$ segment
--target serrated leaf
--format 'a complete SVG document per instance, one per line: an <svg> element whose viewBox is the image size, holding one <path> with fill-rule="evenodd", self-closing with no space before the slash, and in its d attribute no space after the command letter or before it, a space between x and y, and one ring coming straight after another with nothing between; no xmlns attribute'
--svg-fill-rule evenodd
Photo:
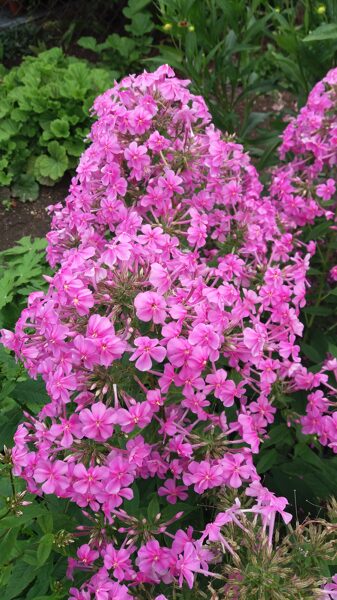
<svg viewBox="0 0 337 600"><path fill-rule="evenodd" d="M51 122L49 127L51 132L55 137L60 138L65 138L69 137L69 122L64 118L62 119L56 119Z"/></svg>
<svg viewBox="0 0 337 600"><path fill-rule="evenodd" d="M22 174L16 181L13 185L11 189L12 195L19 198L23 202L28 201L32 201L36 200L39 194L39 185L31 175L26 174Z"/></svg>
<svg viewBox="0 0 337 600"><path fill-rule="evenodd" d="M81 47L85 49L91 50L93 52L99 52L98 47L97 40L92 36L82 36L77 42L77 44Z"/></svg>
<svg viewBox="0 0 337 600"><path fill-rule="evenodd" d="M41 155L36 159L34 167L34 172L37 178L41 177L45 178L49 178L53 181L56 181L60 179L68 168L68 160L65 148L61 146L57 141L53 141L48 144L48 149L49 155Z"/></svg>
<svg viewBox="0 0 337 600"><path fill-rule="evenodd" d="M7 304L12 301L13 297L14 289L15 286L14 281L14 274L9 271L5 271L0 279L0 310Z"/></svg>

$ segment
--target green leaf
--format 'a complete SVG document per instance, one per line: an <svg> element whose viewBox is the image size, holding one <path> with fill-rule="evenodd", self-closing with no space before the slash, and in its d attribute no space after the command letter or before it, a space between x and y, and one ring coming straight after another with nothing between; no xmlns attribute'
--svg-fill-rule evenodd
<svg viewBox="0 0 337 600"><path fill-rule="evenodd" d="M269 470L276 464L280 462L282 458L280 454L274 449L269 449L262 454L257 462L256 468L258 473L262 474Z"/></svg>
<svg viewBox="0 0 337 600"><path fill-rule="evenodd" d="M23 202L28 201L32 201L36 200L39 194L39 185L35 180L33 176L26 174L21 174L15 182L11 189L12 195L19 198Z"/></svg>
<svg viewBox="0 0 337 600"><path fill-rule="evenodd" d="M68 160L65 148L55 141L53 141L48 144L48 149L49 155L42 155L37 158L35 162L34 169L35 174L38 179L42 177L45 178L49 178L54 181L56 181L62 177L68 167Z"/></svg>
<svg viewBox="0 0 337 600"><path fill-rule="evenodd" d="M23 508L23 514L19 516L11 516L5 517L1 519L1 528L19 528L27 524L32 524L32 520L40 516L45 513L46 509L43 505L32 504Z"/></svg>
<svg viewBox="0 0 337 600"><path fill-rule="evenodd" d="M45 385L42 379L40 378L35 380L30 379L26 381L18 383L12 393L13 398L17 400L19 403L23 403L29 409L34 412L39 412L41 409L50 399L46 391Z"/></svg>
<svg viewBox="0 0 337 600"><path fill-rule="evenodd" d="M330 23L328 24L323 24L318 27L313 31L303 38L302 42L309 43L319 41L333 40L337 40L337 23Z"/></svg>
<svg viewBox="0 0 337 600"><path fill-rule="evenodd" d="M53 120L50 124L50 130L56 138L65 138L69 137L69 122L64 118L60 119L57 119Z"/></svg>
<svg viewBox="0 0 337 600"><path fill-rule="evenodd" d="M159 503L157 497L157 495L154 495L148 506L147 513L148 519L152 522L154 521L156 517L160 512L160 508Z"/></svg>
<svg viewBox="0 0 337 600"><path fill-rule="evenodd" d="M38 519L38 523L44 533L51 533L53 530L53 517L52 513L48 510L48 512L47 512L40 517Z"/></svg>
<svg viewBox="0 0 337 600"><path fill-rule="evenodd" d="M11 556L12 551L14 548L18 533L18 529L12 529L8 530L1 538L0 543L0 564L7 563Z"/></svg>
<svg viewBox="0 0 337 600"><path fill-rule="evenodd" d="M84 150L85 146L82 140L77 138L70 138L65 141L65 147L67 154L71 156L78 157L81 155Z"/></svg>
<svg viewBox="0 0 337 600"><path fill-rule="evenodd" d="M331 227L331 223L330 222L326 220L326 221L319 223L315 226L313 228L309 228L306 233L306 241L315 240L320 238L324 238L325 235L330 228Z"/></svg>
<svg viewBox="0 0 337 600"><path fill-rule="evenodd" d="M99 51L97 41L94 37L90 36L82 36L77 42L77 44L81 47L92 51L93 52L97 52Z"/></svg>
<svg viewBox="0 0 337 600"><path fill-rule="evenodd" d="M3 275L0 280L0 310L7 304L12 301L13 297L14 287L14 275L10 270L4 271Z"/></svg>
<svg viewBox="0 0 337 600"><path fill-rule="evenodd" d="M307 314L311 315L324 316L328 316L332 314L332 310L333 309L322 306L317 306L312 307L308 307L303 309L303 311Z"/></svg>
<svg viewBox="0 0 337 600"><path fill-rule="evenodd" d="M131 19L133 17L144 8L148 5L150 4L151 0L129 0L128 3L127 7L123 9L123 13L126 17Z"/></svg>
<svg viewBox="0 0 337 600"><path fill-rule="evenodd" d="M54 541L54 535L51 533L46 533L40 540L39 545L37 551L37 566L41 567L48 559L51 552Z"/></svg>
<svg viewBox="0 0 337 600"><path fill-rule="evenodd" d="M8 119L5 119L0 125L0 142L2 143L9 140L12 137L16 135L19 129L18 123L12 120Z"/></svg>
<svg viewBox="0 0 337 600"><path fill-rule="evenodd" d="M27 568L27 564L21 560L15 563L8 581L5 593L2 595L1 600L11 600L18 597L28 586L36 577L36 573L33 569Z"/></svg>
<svg viewBox="0 0 337 600"><path fill-rule="evenodd" d="M305 343L301 343L301 349L304 353L312 362L317 363L321 363L324 358L324 356L322 357L316 348Z"/></svg>

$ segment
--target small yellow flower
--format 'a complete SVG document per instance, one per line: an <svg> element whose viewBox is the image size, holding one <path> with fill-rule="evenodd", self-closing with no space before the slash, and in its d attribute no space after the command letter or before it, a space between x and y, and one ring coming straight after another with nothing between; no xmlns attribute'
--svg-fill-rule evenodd
<svg viewBox="0 0 337 600"><path fill-rule="evenodd" d="M195 30L195 29L194 25L189 25L188 30L190 32L194 32Z"/></svg>
<svg viewBox="0 0 337 600"><path fill-rule="evenodd" d="M280 7L275 7L275 9L274 9L276 13L280 13Z"/></svg>
<svg viewBox="0 0 337 600"><path fill-rule="evenodd" d="M316 11L318 15L324 15L326 12L326 5L322 4L321 4L317 6Z"/></svg>
<svg viewBox="0 0 337 600"><path fill-rule="evenodd" d="M168 32L169 31L173 30L172 29L172 24L170 23L165 23L163 26L163 30Z"/></svg>

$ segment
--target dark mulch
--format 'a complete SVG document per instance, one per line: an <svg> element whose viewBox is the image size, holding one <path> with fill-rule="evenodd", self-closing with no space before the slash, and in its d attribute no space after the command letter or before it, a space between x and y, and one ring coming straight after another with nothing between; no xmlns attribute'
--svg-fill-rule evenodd
<svg viewBox="0 0 337 600"><path fill-rule="evenodd" d="M38 199L31 203L22 203L17 200L7 212L0 203L0 251L4 250L14 245L20 239L25 236L40 237L44 237L50 228L50 218L46 210L46 207L61 201L66 197L69 185L69 178L67 177L52 187L41 186L41 191Z"/></svg>

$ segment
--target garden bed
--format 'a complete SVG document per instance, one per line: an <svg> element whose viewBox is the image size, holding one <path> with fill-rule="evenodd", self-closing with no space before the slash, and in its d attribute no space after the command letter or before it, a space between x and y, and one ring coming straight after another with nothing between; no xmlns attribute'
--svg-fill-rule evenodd
<svg viewBox="0 0 337 600"><path fill-rule="evenodd" d="M46 209L49 205L64 201L69 185L69 177L66 176L53 187L41 186L40 193L38 199L31 203L24 203L17 201L13 202L8 210L0 203L0 221L1 225L0 252L12 246L24 236L44 237L50 228L50 218Z"/></svg>

